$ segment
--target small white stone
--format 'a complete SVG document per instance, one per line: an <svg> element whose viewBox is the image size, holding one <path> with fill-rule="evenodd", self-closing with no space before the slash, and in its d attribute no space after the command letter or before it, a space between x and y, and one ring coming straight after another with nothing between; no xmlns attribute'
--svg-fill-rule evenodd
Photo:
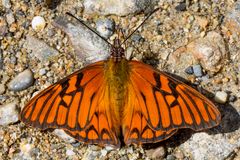
<svg viewBox="0 0 240 160"><path fill-rule="evenodd" d="M127 153L132 154L133 154L133 149L134 148L130 147L128 148L127 149Z"/></svg>
<svg viewBox="0 0 240 160"><path fill-rule="evenodd" d="M106 149L102 149L104 150L101 150L101 156L104 157L106 156L108 151Z"/></svg>
<svg viewBox="0 0 240 160"><path fill-rule="evenodd" d="M41 75L41 76L46 74L46 72L47 72L45 68L41 68L39 71L39 75Z"/></svg>
<svg viewBox="0 0 240 160"><path fill-rule="evenodd" d="M216 92L214 99L217 103L221 103L222 104L226 103L227 99L228 96L226 92L222 91L217 91L219 92Z"/></svg>
<svg viewBox="0 0 240 160"><path fill-rule="evenodd" d="M21 152L24 156L25 158L26 156L29 157L30 155L30 153L34 147L34 145L32 144L30 144L26 142L21 142L20 144L20 148Z"/></svg>
<svg viewBox="0 0 240 160"><path fill-rule="evenodd" d="M113 146L108 145L106 147L105 145L105 149L108 151L110 151L114 150Z"/></svg>
<svg viewBox="0 0 240 160"><path fill-rule="evenodd" d="M3 105L0 106L0 125L7 125L17 122L19 120L18 115L17 106L16 108L16 103L12 102L14 103L11 103Z"/></svg>
<svg viewBox="0 0 240 160"><path fill-rule="evenodd" d="M75 154L75 152L71 149L67 149L66 151L66 155L69 156L74 156Z"/></svg>
<svg viewBox="0 0 240 160"><path fill-rule="evenodd" d="M45 27L46 23L43 17L39 16L35 16L32 21L32 27L35 31L39 31L43 29Z"/></svg>

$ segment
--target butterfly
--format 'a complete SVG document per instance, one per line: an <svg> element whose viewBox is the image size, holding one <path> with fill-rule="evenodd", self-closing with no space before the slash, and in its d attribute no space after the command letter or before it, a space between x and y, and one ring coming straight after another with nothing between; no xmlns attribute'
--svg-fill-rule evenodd
<svg viewBox="0 0 240 160"><path fill-rule="evenodd" d="M27 124L44 130L50 128L61 128L69 135L82 142L93 144L120 146L122 141L128 145L132 143L138 144L151 143L155 143L167 139L175 133L181 128L190 128L197 131L213 127L219 124L221 117L217 107L209 100L196 90L167 74L157 70L148 65L138 61L128 60L124 57L124 50L120 45L119 39L115 39L114 44L111 50L111 56L106 60L97 62L89 65L84 68L77 71L42 91L27 103L20 114L21 121Z"/></svg>
<svg viewBox="0 0 240 160"><path fill-rule="evenodd" d="M196 131L202 130L216 126L221 122L221 115L216 106L208 99L196 90L166 73L155 69L151 66L138 61L126 59L122 45L134 32L132 32L121 44L119 38L115 38L112 46L111 44L111 54L108 59L91 64L75 72L52 85L42 91L30 100L21 111L20 116L21 121L28 125L45 130L49 128L57 128L62 129L68 134L78 140L89 144L110 145L120 147L123 143L127 145L134 143L135 144L156 143L164 140L170 137L182 128L190 128ZM141 26L157 9L156 9L139 25ZM97 34L96 32L80 21L84 25Z"/></svg>

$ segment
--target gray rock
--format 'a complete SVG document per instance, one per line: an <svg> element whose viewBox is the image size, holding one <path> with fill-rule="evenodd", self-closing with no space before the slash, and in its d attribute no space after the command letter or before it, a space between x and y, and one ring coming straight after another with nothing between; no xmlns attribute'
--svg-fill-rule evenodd
<svg viewBox="0 0 240 160"><path fill-rule="evenodd" d="M62 139L66 142L71 143L76 143L76 140L72 137L65 133L64 130L60 129L55 129L53 132L54 134L58 136L58 137Z"/></svg>
<svg viewBox="0 0 240 160"><path fill-rule="evenodd" d="M29 87L33 84L34 79L33 76L33 72L32 74L31 70L27 69L17 75L16 77L9 82L8 87L10 90L15 91L20 91L25 89Z"/></svg>
<svg viewBox="0 0 240 160"><path fill-rule="evenodd" d="M88 63L92 63L97 61L106 59L109 55L109 45L102 39L94 33L84 26L75 20L69 20L65 17L59 17L55 20L54 25L57 27L61 29L68 35L70 39L76 54L80 59L84 60Z"/></svg>
<svg viewBox="0 0 240 160"><path fill-rule="evenodd" d="M114 33L114 29L115 25L114 21L110 19L99 19L98 21L97 19L96 25L96 29L100 34L102 36L107 39Z"/></svg>
<svg viewBox="0 0 240 160"><path fill-rule="evenodd" d="M143 37L139 34L134 34L131 36L131 40L134 40L132 41L139 43L142 39L143 41Z"/></svg>
<svg viewBox="0 0 240 160"><path fill-rule="evenodd" d="M2 5L6 8L8 9L11 8L11 4L10 0L2 0Z"/></svg>
<svg viewBox="0 0 240 160"><path fill-rule="evenodd" d="M176 158L172 155L168 155L166 158L166 160L175 160Z"/></svg>
<svg viewBox="0 0 240 160"><path fill-rule="evenodd" d="M201 65L197 64L199 65L194 65L192 66L193 68L194 75L197 77L201 77L203 75L202 70L202 69Z"/></svg>
<svg viewBox="0 0 240 160"><path fill-rule="evenodd" d="M3 126L11 124L17 122L19 120L18 115L19 114L17 110L17 107L15 102L14 102L12 103L11 103L3 105L0 106L0 125L4 125Z"/></svg>
<svg viewBox="0 0 240 160"><path fill-rule="evenodd" d="M129 1L123 0L116 0L112 1L106 0L97 0L99 1L93 0L84 0L84 2L83 4L85 9L84 12L88 14L93 14L108 15L113 14L121 16L126 16L126 15L138 13L144 10L149 9L152 7L155 1L153 0L127 0Z"/></svg>
<svg viewBox="0 0 240 160"><path fill-rule="evenodd" d="M194 67L190 66L185 69L185 73L190 74L188 75L192 75L194 73L193 68Z"/></svg>
<svg viewBox="0 0 240 160"><path fill-rule="evenodd" d="M228 140L228 136L220 134L216 135L209 135L206 133L203 132L199 133L195 133L189 140L184 143L180 145L181 150L187 153L184 154L187 155L191 154L193 159L202 160L210 159L213 160L222 160L226 158L233 150L240 146L240 141L238 140L233 141L229 139Z"/></svg>
<svg viewBox="0 0 240 160"><path fill-rule="evenodd" d="M41 61L43 62L53 58L54 57L60 54L59 53L56 49L55 49L47 45L45 42L38 39L32 36L28 35L26 41L26 48L30 51L32 51L32 54Z"/></svg>

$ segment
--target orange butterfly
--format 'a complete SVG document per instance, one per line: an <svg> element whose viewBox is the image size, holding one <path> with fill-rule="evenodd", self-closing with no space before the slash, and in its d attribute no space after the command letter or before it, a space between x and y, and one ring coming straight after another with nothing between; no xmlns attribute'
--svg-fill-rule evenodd
<svg viewBox="0 0 240 160"><path fill-rule="evenodd" d="M21 120L25 123L44 130L48 128L59 128L63 129L71 136L82 142L104 145L108 144L116 146L120 146L122 136L125 144L129 144L134 143L138 144L159 142L168 138L175 133L180 128L190 128L196 131L213 127L219 124L220 120L220 113L214 104L200 93L178 80L163 72L156 70L150 66L141 62L135 61L128 61L124 56L124 51L120 44L119 40L115 39L114 44L111 50L111 55L107 60L94 63L72 74L47 88L32 99L23 109L21 113Z"/></svg>

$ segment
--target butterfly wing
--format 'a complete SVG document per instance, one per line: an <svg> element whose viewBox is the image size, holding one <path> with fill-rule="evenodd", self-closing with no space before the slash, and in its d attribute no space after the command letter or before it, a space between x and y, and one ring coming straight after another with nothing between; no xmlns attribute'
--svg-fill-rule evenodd
<svg viewBox="0 0 240 160"><path fill-rule="evenodd" d="M135 143L147 143L158 142L167 138L173 134L180 128L190 128L194 130L200 130L212 127L218 125L220 121L220 113L212 102L194 89L187 85L163 72L158 71L143 63L135 61L130 61L129 65L131 72L128 85L128 96L126 96L126 101L124 113L124 117L122 126L123 130L124 140L126 144Z"/></svg>
<svg viewBox="0 0 240 160"><path fill-rule="evenodd" d="M115 132L109 110L110 105L109 102L109 91L104 78L104 62L102 61L88 66L83 69L78 71L50 86L36 96L25 106L21 112L20 117L23 122L30 125L41 129L54 128L62 128L70 135L81 141L89 143L107 144L118 145L120 144Z"/></svg>

